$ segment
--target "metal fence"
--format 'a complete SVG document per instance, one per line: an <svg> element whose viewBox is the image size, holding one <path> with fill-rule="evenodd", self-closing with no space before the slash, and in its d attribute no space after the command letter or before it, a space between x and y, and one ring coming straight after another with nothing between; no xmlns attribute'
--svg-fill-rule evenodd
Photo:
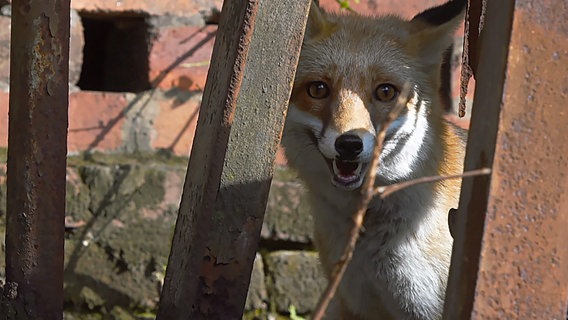
<svg viewBox="0 0 568 320"><path fill-rule="evenodd" d="M465 168L493 167L491 175L464 180L456 229L454 249L445 309L445 319L564 319L566 315L568 279L568 207L568 147L563 140L568 134L568 112L564 109L568 98L568 6L564 0L516 0L493 1L471 0L470 5L470 57L477 82ZM242 313L253 260L257 247L276 149L279 141L309 5L308 0L292 2L247 0L225 2L197 131L161 301L159 319L201 318L205 315L238 318ZM63 310L63 251L68 78L69 1L13 0L9 132L6 273L0 316L7 319L61 319ZM267 133L261 142L246 135L259 130ZM482 29L474 17L485 13ZM250 156L243 158L242 145L250 149ZM242 194L253 194L252 198L243 200Z"/></svg>

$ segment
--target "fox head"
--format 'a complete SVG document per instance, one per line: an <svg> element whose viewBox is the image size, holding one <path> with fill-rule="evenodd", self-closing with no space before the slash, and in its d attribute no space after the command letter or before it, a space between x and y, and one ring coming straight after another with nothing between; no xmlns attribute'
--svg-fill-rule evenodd
<svg viewBox="0 0 568 320"><path fill-rule="evenodd" d="M379 170L379 178L388 181L408 178L416 167L421 165L420 152L432 142L435 127L442 111L439 105L440 69L444 52L452 42L454 31L462 21L466 1L451 1L443 5L427 10L408 21L395 16L367 17L353 13L337 14L326 13L313 4L310 10L306 32L290 100L283 141L288 160L303 176L313 176L315 180L330 177L332 185L345 190L353 190L360 187L372 156L376 133L395 104L404 85L410 87L410 98L404 109L388 129Z"/></svg>

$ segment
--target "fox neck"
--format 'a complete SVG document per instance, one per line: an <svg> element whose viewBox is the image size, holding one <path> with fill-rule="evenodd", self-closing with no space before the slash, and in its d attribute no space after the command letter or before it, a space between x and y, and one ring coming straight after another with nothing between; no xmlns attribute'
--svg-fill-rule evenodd
<svg viewBox="0 0 568 320"><path fill-rule="evenodd" d="M404 116L399 118L391 125L380 158L380 163L378 169L377 182L381 185L387 185L416 178L427 175L436 175L438 172L439 162L442 157L442 151L437 146L443 144L439 141L440 133L438 132L439 125L435 124L437 117L429 112L430 107L424 102L415 108L417 108L416 112L409 112Z"/></svg>

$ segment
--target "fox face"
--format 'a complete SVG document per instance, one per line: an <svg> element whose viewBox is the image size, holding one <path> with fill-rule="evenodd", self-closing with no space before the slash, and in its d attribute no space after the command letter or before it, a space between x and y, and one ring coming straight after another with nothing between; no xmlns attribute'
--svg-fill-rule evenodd
<svg viewBox="0 0 568 320"><path fill-rule="evenodd" d="M423 142L429 138L433 120L440 116L441 108L431 107L438 105L439 72L443 53L451 45L453 31L461 20L458 15L463 7L457 7L442 17L437 13L440 24L432 24L430 16L426 12L409 21L393 16L375 18L352 14L338 15L323 13L317 6L312 5L289 106L284 141L289 161L294 167L297 159L301 159L301 167L328 177L331 184L340 189L350 191L360 187L370 164L377 131L395 105L403 87L407 85L411 88L410 99L404 109L388 130L379 170L379 181L385 183L411 178L415 168L420 166L420 152ZM311 161L306 164L306 156Z"/></svg>

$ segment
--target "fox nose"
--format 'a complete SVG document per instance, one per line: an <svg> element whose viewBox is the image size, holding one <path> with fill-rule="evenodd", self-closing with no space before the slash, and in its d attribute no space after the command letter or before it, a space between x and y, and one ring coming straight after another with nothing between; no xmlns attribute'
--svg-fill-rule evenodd
<svg viewBox="0 0 568 320"><path fill-rule="evenodd" d="M338 137L335 142L335 148L339 156L338 158L342 160L354 160L363 150L363 143L360 137L356 135L349 134L345 134Z"/></svg>

